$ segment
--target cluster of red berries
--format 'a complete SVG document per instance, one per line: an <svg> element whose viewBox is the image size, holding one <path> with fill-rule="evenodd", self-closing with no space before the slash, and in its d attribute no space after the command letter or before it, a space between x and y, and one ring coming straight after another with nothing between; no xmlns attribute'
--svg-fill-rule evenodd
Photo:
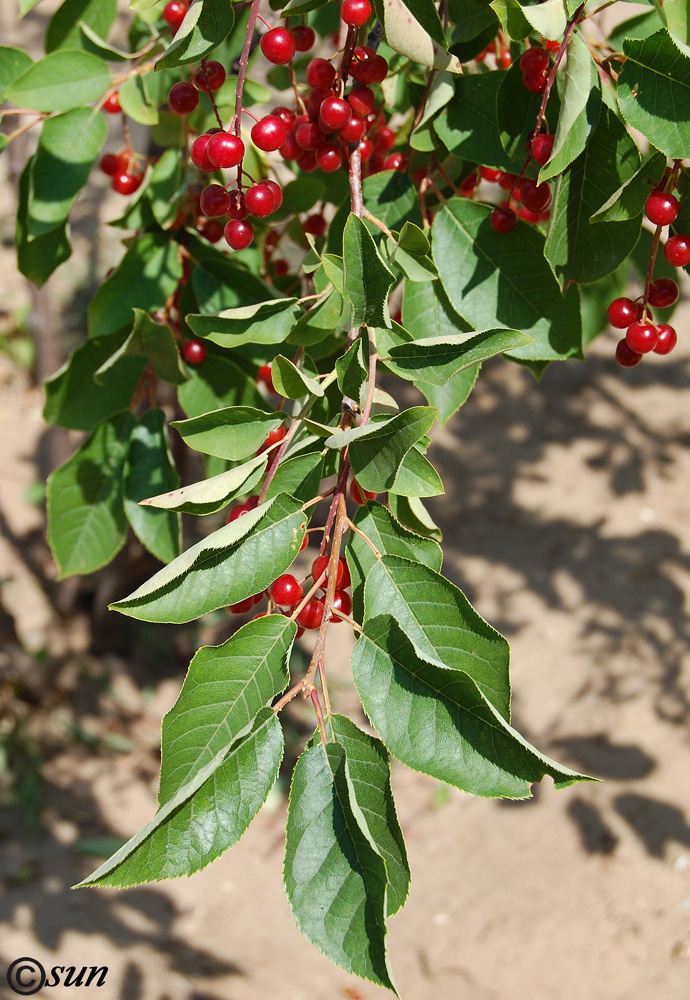
<svg viewBox="0 0 690 1000"><path fill-rule="evenodd" d="M173 32L176 33L183 21L188 10L188 5L186 0L169 0L163 10L162 15L163 19L173 28Z"/></svg>
<svg viewBox="0 0 690 1000"><path fill-rule="evenodd" d="M137 168L135 155L127 149L117 154L105 153L99 161L100 170L111 178L112 187L117 193L128 196L134 193L141 185L144 174Z"/></svg>
<svg viewBox="0 0 690 1000"><path fill-rule="evenodd" d="M496 67L508 70L512 64L512 57L508 43L501 30L496 38L491 43L474 58L474 61L482 64L489 55L495 57Z"/></svg>
<svg viewBox="0 0 690 1000"><path fill-rule="evenodd" d="M539 46L531 46L522 54L519 64L523 74L522 78L524 87L531 93L543 93L546 88L550 64L550 60L547 51Z"/></svg>
<svg viewBox="0 0 690 1000"><path fill-rule="evenodd" d="M511 174L483 167L479 170L481 179L497 184L502 188L510 192L509 199L503 201L490 213L489 222L496 233L503 234L510 232L516 225L518 216L525 221L535 224L550 219L550 207L552 199L551 189L547 183L538 184L536 180L529 177L521 177Z"/></svg>
<svg viewBox="0 0 690 1000"><path fill-rule="evenodd" d="M677 334L674 328L666 323L654 324L648 313L648 307L665 309L675 304L679 296L679 286L673 278L661 277L650 282L645 294L634 301L626 297L617 298L608 306L607 315L611 327L626 330L625 337L617 343L615 358L622 367L632 367L638 364L644 355L652 352L662 355L669 354L677 344ZM677 197L659 187L648 196L645 205L645 214L648 220L657 227L664 227L672 224L678 216L679 206ZM669 237L664 247L664 255L668 263L676 267L685 267L690 261L690 238L683 233Z"/></svg>
<svg viewBox="0 0 690 1000"><path fill-rule="evenodd" d="M293 574L281 574L266 591L229 606L230 611L237 614L245 614L256 604L262 601L265 596L285 614L291 614L303 600L305 579L299 581ZM306 629L313 630L318 629L322 623L325 611L325 598L315 594L304 603L295 618L298 628L298 637ZM346 560L341 557L338 562L333 608L344 615L351 615L352 601L349 591L351 579ZM311 567L311 579L314 584L318 583L323 592L327 589L329 556L321 555L315 558ZM228 513L225 523L230 523L257 507L259 498L254 494L243 503L235 506ZM352 479L349 490L351 499L360 505L376 497L376 493L364 490ZM342 619L335 613L332 619L333 624L339 623ZM305 548L309 540L306 534L300 551ZM254 618L262 617L267 612L263 612Z"/></svg>

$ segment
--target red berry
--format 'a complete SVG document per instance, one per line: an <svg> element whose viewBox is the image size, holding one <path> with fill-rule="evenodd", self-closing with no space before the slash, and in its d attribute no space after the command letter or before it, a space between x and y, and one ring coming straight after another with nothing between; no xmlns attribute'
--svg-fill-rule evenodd
<svg viewBox="0 0 690 1000"><path fill-rule="evenodd" d="M119 95L117 90L110 93L103 104L103 110L108 113L113 114L121 113L122 109L119 100Z"/></svg>
<svg viewBox="0 0 690 1000"><path fill-rule="evenodd" d="M672 194L656 191L651 193L647 199L645 205L645 213L649 221L658 226L666 226L674 222L678 214L679 206L678 201Z"/></svg>
<svg viewBox="0 0 690 1000"><path fill-rule="evenodd" d="M524 75L535 77L542 75L549 65L549 57L546 51L540 47L532 46L525 51L520 58L519 65Z"/></svg>
<svg viewBox="0 0 690 1000"><path fill-rule="evenodd" d="M342 578L338 577L337 583L342 589L346 589L351 586L351 578L349 569L345 558L341 557L339 561L340 565L342 568Z"/></svg>
<svg viewBox="0 0 690 1000"><path fill-rule="evenodd" d="M288 132L286 141L280 149L280 154L283 159L288 160L293 160L297 159L301 152L301 147L297 144L294 132Z"/></svg>
<svg viewBox="0 0 690 1000"><path fill-rule="evenodd" d="M550 205L552 198L551 191L547 183L537 184L534 180L528 179L524 179L521 183L519 189L520 200L524 206L532 212L539 213L545 210Z"/></svg>
<svg viewBox="0 0 690 1000"><path fill-rule="evenodd" d="M323 620L325 609L324 601L320 598L312 597L305 605L296 617L296 623L306 629L314 630L319 628Z"/></svg>
<svg viewBox="0 0 690 1000"><path fill-rule="evenodd" d="M328 98L332 98L336 96L334 89L330 87L324 88L310 89L307 101L307 109L309 113L308 120L314 121L318 120L321 104Z"/></svg>
<svg viewBox="0 0 690 1000"><path fill-rule="evenodd" d="M136 191L142 183L143 177L143 173L117 173L112 180L112 187L118 193L124 195L130 195Z"/></svg>
<svg viewBox="0 0 690 1000"><path fill-rule="evenodd" d="M350 594L344 590L339 590L334 593L333 608L345 615L350 615L352 608L352 600ZM336 614L331 619L334 624L339 624L342 620Z"/></svg>
<svg viewBox="0 0 690 1000"><path fill-rule="evenodd" d="M373 155L373 144L366 136L359 144L359 149L361 161L364 163Z"/></svg>
<svg viewBox="0 0 690 1000"><path fill-rule="evenodd" d="M252 225L248 222L238 219L232 219L226 225L224 231L225 238L229 246L234 250L241 250L247 248L252 242L254 235L254 231Z"/></svg>
<svg viewBox="0 0 690 1000"><path fill-rule="evenodd" d="M627 297L621 297L612 301L607 310L607 317L611 326L615 328L625 329L638 319L638 309L637 304Z"/></svg>
<svg viewBox="0 0 690 1000"><path fill-rule="evenodd" d="M540 166L545 164L551 156L553 148L555 136L548 134L542 134L536 136L532 141L530 148L531 155L535 162Z"/></svg>
<svg viewBox="0 0 690 1000"><path fill-rule="evenodd" d="M178 115L185 115L195 110L198 104L199 98L198 91L189 83L182 81L173 85L170 90L168 96L168 104L170 111Z"/></svg>
<svg viewBox="0 0 690 1000"><path fill-rule="evenodd" d="M313 150L303 150L300 155L297 161L297 164L300 170L306 173L310 173L316 170L317 166L315 154Z"/></svg>
<svg viewBox="0 0 690 1000"><path fill-rule="evenodd" d="M374 138L374 145L375 151L385 153L392 149L396 141L396 134L392 129L386 126L383 126L376 131Z"/></svg>
<svg viewBox="0 0 690 1000"><path fill-rule="evenodd" d="M246 208L243 194L236 190L229 193L229 205L226 213L229 218L235 220L245 220L249 214Z"/></svg>
<svg viewBox="0 0 690 1000"><path fill-rule="evenodd" d="M192 77L192 83L196 89L205 93L214 92L218 90L225 82L226 78L226 72L222 64L215 60L211 60L203 63L195 72Z"/></svg>
<svg viewBox="0 0 690 1000"><path fill-rule="evenodd" d="M277 278L288 274L289 270L289 265L287 261L283 259L279 259L274 261L273 261L272 265L274 274Z"/></svg>
<svg viewBox="0 0 690 1000"><path fill-rule="evenodd" d="M212 172L216 170L215 166L208 156L208 146L211 136L209 133L198 136L191 145L190 157L195 166L206 172Z"/></svg>
<svg viewBox="0 0 690 1000"><path fill-rule="evenodd" d="M275 390L272 379L272 367L270 363L260 366L257 376L257 382L263 382L270 393L275 393Z"/></svg>
<svg viewBox="0 0 690 1000"><path fill-rule="evenodd" d="M407 167L407 158L402 152L396 152L389 155L384 162L384 169L387 169L399 171L404 171Z"/></svg>
<svg viewBox="0 0 690 1000"><path fill-rule="evenodd" d="M210 242L215 243L219 242L223 235L223 227L216 219L205 219L196 225L196 229L204 238Z"/></svg>
<svg viewBox="0 0 690 1000"><path fill-rule="evenodd" d="M261 150L266 152L278 150L286 141L288 132L285 124L279 117L272 115L267 115L259 121L252 127L251 136L254 145Z"/></svg>
<svg viewBox="0 0 690 1000"><path fill-rule="evenodd" d="M324 172L328 173L333 172L341 166L343 159L342 152L340 148L332 143L322 143L315 151L316 162L319 169Z"/></svg>
<svg viewBox="0 0 690 1000"><path fill-rule="evenodd" d="M294 56L296 49L295 39L290 31L282 26L271 29L262 36L260 43L262 53L269 62L280 65L288 63Z"/></svg>
<svg viewBox="0 0 690 1000"><path fill-rule="evenodd" d="M303 122L297 128L295 132L295 136L298 146L303 150L315 150L323 141L323 134L316 123L312 122Z"/></svg>
<svg viewBox="0 0 690 1000"><path fill-rule="evenodd" d="M183 345L181 353L184 360L188 363L194 365L201 364L205 359L207 352L206 346L201 342L197 340L188 340Z"/></svg>
<svg viewBox="0 0 690 1000"><path fill-rule="evenodd" d="M229 168L237 166L244 156L245 148L242 139L231 133L220 131L210 136L207 149L208 157L217 168Z"/></svg>
<svg viewBox="0 0 690 1000"><path fill-rule="evenodd" d="M360 118L353 115L349 120L339 131L339 138L346 143L358 144L364 136L366 129L366 123Z"/></svg>
<svg viewBox="0 0 690 1000"><path fill-rule="evenodd" d="M352 116L352 108L348 102L338 97L329 97L324 100L321 105L319 111L319 123L325 132L330 132L335 131L341 128L349 121Z"/></svg>
<svg viewBox="0 0 690 1000"><path fill-rule="evenodd" d="M636 321L628 327L625 339L631 351L640 354L648 353L653 350L656 345L658 338L658 332L656 327L652 323L641 321Z"/></svg>
<svg viewBox="0 0 690 1000"><path fill-rule="evenodd" d="M316 237L320 237L325 233L327 224L323 216L319 214L315 214L308 217L304 222L302 227L303 231Z"/></svg>
<svg viewBox="0 0 690 1000"><path fill-rule="evenodd" d="M285 125L288 131L292 129L296 116L295 112L289 108L282 106L273 109L271 114L275 117L279 118Z"/></svg>
<svg viewBox="0 0 690 1000"><path fill-rule="evenodd" d="M223 186L218 184L211 184L203 189L200 196L200 208L204 216L212 218L216 218L225 214L228 210L230 206L230 196Z"/></svg>
<svg viewBox="0 0 690 1000"><path fill-rule="evenodd" d="M285 438L286 434L285 426L282 424L270 431L262 444L256 454L261 454Z"/></svg>
<svg viewBox="0 0 690 1000"><path fill-rule="evenodd" d="M352 70L352 74L359 83L368 85L381 83L386 78L388 71L388 64L384 57L377 54L373 54L368 56L365 60L354 63Z"/></svg>
<svg viewBox="0 0 690 1000"><path fill-rule="evenodd" d="M274 200L274 206L273 211L277 211L282 206L283 200L283 194L282 189L278 183L271 179L268 179L262 183L267 186L273 194Z"/></svg>
<svg viewBox="0 0 690 1000"><path fill-rule="evenodd" d="M511 208L500 206L492 210L489 219L490 224L496 233L505 234L511 231L517 223L517 215Z"/></svg>
<svg viewBox="0 0 690 1000"><path fill-rule="evenodd" d="M315 39L315 32L311 27L304 25L300 25L291 29L295 44L296 50L300 52L306 52L314 45Z"/></svg>
<svg viewBox="0 0 690 1000"><path fill-rule="evenodd" d="M303 592L302 587L293 575L287 574L283 574L274 581L269 588L268 593L270 599L276 604L282 607L293 607L300 602L303 596Z"/></svg>
<svg viewBox="0 0 690 1000"><path fill-rule="evenodd" d="M376 99L373 91L368 86L359 86L352 89L347 98L348 103L350 104L354 113L360 117L365 117L372 111Z"/></svg>
<svg viewBox="0 0 690 1000"><path fill-rule="evenodd" d="M311 574L315 583L324 571L326 571L329 563L329 555L317 556L312 565ZM340 587L342 583L343 573L342 558L338 563L338 568L336 576L336 587ZM325 578L328 579L328 573Z"/></svg>
<svg viewBox="0 0 690 1000"><path fill-rule="evenodd" d="M244 503L231 508L226 518L226 524L230 523L254 509L255 509L258 504L258 496L252 496Z"/></svg>
<svg viewBox="0 0 690 1000"><path fill-rule="evenodd" d="M633 367L639 363L642 358L642 354L633 351L629 346L625 338L618 342L616 349L615 356L617 363L623 367Z"/></svg>
<svg viewBox="0 0 690 1000"><path fill-rule="evenodd" d="M502 171L483 166L480 169L481 178L491 183L498 183L501 179L503 175Z"/></svg>
<svg viewBox="0 0 690 1000"><path fill-rule="evenodd" d="M500 54L498 58L501 68L507 70L512 64L512 56L509 48L502 44L500 48Z"/></svg>
<svg viewBox="0 0 690 1000"><path fill-rule="evenodd" d="M163 9L162 17L176 32L182 23L187 12L188 8L187 4L181 0L170 0Z"/></svg>
<svg viewBox="0 0 690 1000"><path fill-rule="evenodd" d="M650 305L656 308L667 308L673 305L678 300L679 292L677 283L671 278L662 277L653 281L650 286L648 301Z"/></svg>
<svg viewBox="0 0 690 1000"><path fill-rule="evenodd" d="M336 76L336 70L328 60L318 57L311 60L306 67L306 81L309 86L316 89L322 89L329 88L335 80Z"/></svg>
<svg viewBox="0 0 690 1000"><path fill-rule="evenodd" d="M658 339L656 345L653 350L656 354L665 355L672 351L676 345L677 341L677 334L674 328L667 324L661 324L657 327L658 335Z"/></svg>
<svg viewBox="0 0 690 1000"><path fill-rule="evenodd" d="M109 153L105 153L101 158L99 162L99 167L102 172L108 176L113 177L118 172L119 166L119 159L115 154Z"/></svg>
<svg viewBox="0 0 690 1000"><path fill-rule="evenodd" d="M342 20L347 24L359 28L363 26L370 18L372 11L372 7L368 0L344 0L341 6L340 16Z"/></svg>
<svg viewBox="0 0 690 1000"><path fill-rule="evenodd" d="M235 604L227 606L229 611L236 614L244 614L252 608L254 604L254 597L250 597Z"/></svg>
<svg viewBox="0 0 690 1000"><path fill-rule="evenodd" d="M547 76L531 76L523 74L523 85L530 93L542 93L546 90Z"/></svg>
<svg viewBox="0 0 690 1000"><path fill-rule="evenodd" d="M679 234L669 238L664 247L664 255L669 264L676 267L686 267L690 262L690 237L683 234Z"/></svg>
<svg viewBox="0 0 690 1000"><path fill-rule="evenodd" d="M244 203L248 212L256 217L263 218L267 217L274 211L275 203L274 195L270 188L264 183L259 183L248 189L244 194Z"/></svg>
<svg viewBox="0 0 690 1000"><path fill-rule="evenodd" d="M378 493L365 490L357 484L356 480L353 479L350 484L350 497L356 504L360 505L364 504L367 500L375 499Z"/></svg>

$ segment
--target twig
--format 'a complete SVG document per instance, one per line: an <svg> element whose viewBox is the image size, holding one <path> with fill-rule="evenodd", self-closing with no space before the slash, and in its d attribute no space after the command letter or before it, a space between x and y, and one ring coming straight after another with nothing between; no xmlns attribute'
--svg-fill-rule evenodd
<svg viewBox="0 0 690 1000"><path fill-rule="evenodd" d="M252 0L251 8L247 26L245 40L239 62L236 90L235 110L230 129L239 137L241 133L241 116L243 95L247 66L250 54L255 26L262 0Z"/></svg>
<svg viewBox="0 0 690 1000"><path fill-rule="evenodd" d="M352 531L363 539L369 546L378 560L382 559L382 554L376 547L370 538L363 532L348 518L348 526Z"/></svg>
<svg viewBox="0 0 690 1000"><path fill-rule="evenodd" d="M360 424L360 426L365 426L369 419L373 403L375 389L376 375L376 367L378 356L376 350L376 345L374 339L374 333L372 328L367 327L369 343L369 368L368 375L367 394Z"/></svg>
<svg viewBox="0 0 690 1000"><path fill-rule="evenodd" d="M326 745L328 741L326 734L323 714L320 703L317 691L313 688L310 691L310 695L317 718L317 722L322 743Z"/></svg>
<svg viewBox="0 0 690 1000"><path fill-rule="evenodd" d="M391 231L382 220L379 219L364 206L363 213L363 217L375 225L378 229L395 242L397 242Z"/></svg>
<svg viewBox="0 0 690 1000"><path fill-rule="evenodd" d="M338 497L338 504L333 537L328 566L328 581L326 593L324 615L320 626L311 661L304 682L304 696L311 695L314 688L313 680L319 660L323 655L325 650L327 627L332 615L334 595L336 590L338 563L343 535L348 522L344 495L341 491Z"/></svg>

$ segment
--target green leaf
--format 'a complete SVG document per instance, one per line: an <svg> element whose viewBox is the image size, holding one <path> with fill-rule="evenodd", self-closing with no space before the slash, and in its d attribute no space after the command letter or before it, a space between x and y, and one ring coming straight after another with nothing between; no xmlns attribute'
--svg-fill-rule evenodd
<svg viewBox="0 0 690 1000"><path fill-rule="evenodd" d="M354 681L366 712L390 752L409 767L444 781L472 794L489 797L526 798L530 796L530 785L548 774L559 789L581 780L592 780L545 757L526 742L497 711L465 670L448 670L422 660L393 617L382 615L368 622L353 651L352 666Z"/></svg>
<svg viewBox="0 0 690 1000"><path fill-rule="evenodd" d="M335 364L338 386L342 393L351 399L359 400L361 387L368 381L368 369L364 362L363 353L363 341L361 335L350 347L345 354L338 358Z"/></svg>
<svg viewBox="0 0 690 1000"><path fill-rule="evenodd" d="M171 328L167 325L156 322L144 310L133 308L134 322L132 331L119 349L102 364L95 373L98 383L102 384L105 375L117 361L124 357L143 357L150 361L153 368L159 378L173 385L180 385L190 378L183 364Z"/></svg>
<svg viewBox="0 0 690 1000"><path fill-rule="evenodd" d="M28 235L28 210L31 184L30 175L33 159L29 159L20 176L18 187L18 203L15 234L15 244L17 256L17 269L29 280L40 288L56 268L71 256L71 248L65 224L29 242Z"/></svg>
<svg viewBox="0 0 690 1000"><path fill-rule="evenodd" d="M390 492L401 494L406 496L425 497L441 495L445 492L441 478L427 458L414 446L406 454L396 476Z"/></svg>
<svg viewBox="0 0 690 1000"><path fill-rule="evenodd" d="M387 876L385 863L360 825L361 810L353 803L354 793L348 780L347 751L338 743L318 744L304 751L298 760L293 773L287 818L284 879L293 915L301 932L334 962L349 971L395 991L386 953L386 944Z"/></svg>
<svg viewBox="0 0 690 1000"><path fill-rule="evenodd" d="M234 468L205 480L168 492L141 500L141 504L147 506L197 515L204 515L217 512L225 507L235 497L249 494L262 477L267 463L267 456L262 454Z"/></svg>
<svg viewBox="0 0 690 1000"><path fill-rule="evenodd" d="M438 43L443 49L447 48L447 45L439 15L433 0L403 0L403 3L434 41Z"/></svg>
<svg viewBox="0 0 690 1000"><path fill-rule="evenodd" d="M205 360L190 371L190 379L178 389L178 400L187 417L195 417L216 409L237 405L245 405L265 410L267 406L265 399L258 391L255 380L251 378L237 365L225 357L209 352Z"/></svg>
<svg viewBox="0 0 690 1000"><path fill-rule="evenodd" d="M407 220L421 227L422 221L418 193L408 174L401 171L385 170L365 178L362 189L364 203L368 210L387 225L392 231L400 231ZM333 249L330 240L329 231L329 249Z"/></svg>
<svg viewBox="0 0 690 1000"><path fill-rule="evenodd" d="M388 498L388 502L392 514L403 524L415 532L439 542L442 540L442 532L430 516L420 498L399 496L391 493Z"/></svg>
<svg viewBox="0 0 690 1000"><path fill-rule="evenodd" d="M490 5L498 17L506 35L514 41L520 41L532 34L532 28L525 16L523 9L517 0L493 0Z"/></svg>
<svg viewBox="0 0 690 1000"><path fill-rule="evenodd" d="M440 574L427 567L397 556L386 555L373 566L366 577L364 595L365 622L381 615L392 615L413 646L417 655L428 662L447 669L465 671L473 680L486 698L506 720L510 720L509 650L507 641L477 613L460 590Z"/></svg>
<svg viewBox="0 0 690 1000"><path fill-rule="evenodd" d="M438 276L435 266L429 255L430 251L430 244L423 230L411 223L406 222L399 236L397 244L391 246L393 262L401 269L404 275L412 281L421 282L434 281Z"/></svg>
<svg viewBox="0 0 690 1000"><path fill-rule="evenodd" d="M662 29L644 40L627 40L624 45L626 60L619 76L617 93L620 109L628 125L638 130L658 149L673 159L687 157L690 146L690 58L680 52L666 31Z"/></svg>
<svg viewBox="0 0 690 1000"><path fill-rule="evenodd" d="M241 601L262 591L290 566L303 541L307 520L300 502L282 494L207 536L157 573L128 597L111 605L113 609L141 620L180 623L193 620L208 612Z"/></svg>
<svg viewBox="0 0 690 1000"><path fill-rule="evenodd" d="M402 831L397 818L390 780L390 765L387 751L379 740L358 728L350 719L335 713L330 720L335 739L345 750L351 797L361 814L358 820L361 826L365 823L369 839L378 854L384 859L388 884L386 916L391 916L404 906L409 891L410 873Z"/></svg>
<svg viewBox="0 0 690 1000"><path fill-rule="evenodd" d="M125 410L101 422L76 452L48 477L47 498L50 547L58 569L58 580L73 574L85 574L93 572L109 562L121 548L126 539L127 523L123 507L122 478L132 430L136 422L131 413Z"/></svg>
<svg viewBox="0 0 690 1000"><path fill-rule="evenodd" d="M0 46L0 96L2 96L3 92L26 72L32 64L31 57L22 49L6 46Z"/></svg>
<svg viewBox="0 0 690 1000"><path fill-rule="evenodd" d="M128 406L144 366L144 361L139 358L122 357L117 366L110 367L97 384L94 377L97 370L120 349L124 334L116 333L103 338L91 338L74 351L59 371L44 383L46 401L43 416L48 424L79 430L91 430L99 421Z"/></svg>
<svg viewBox="0 0 690 1000"><path fill-rule="evenodd" d="M407 280L404 284L403 292L402 315L404 329L411 334L414 340L420 340L429 337L453 336L460 332L472 332L472 326L454 311L440 281L430 283L417 283Z"/></svg>
<svg viewBox="0 0 690 1000"><path fill-rule="evenodd" d="M350 213L343 235L343 254L345 267L344 296L352 306L352 327L367 326L388 326L390 322L387 303L388 291L396 279L383 261L371 235L362 221L354 213Z"/></svg>
<svg viewBox="0 0 690 1000"><path fill-rule="evenodd" d="M537 6L524 5L522 10L525 17L536 31L544 37L550 39L557 39L561 37L565 30L568 17L564 0L547 0Z"/></svg>
<svg viewBox="0 0 690 1000"><path fill-rule="evenodd" d="M623 44L626 38L645 38L657 31L663 26L658 9L648 9L644 13L636 15L615 26L608 36L608 43L614 50L622 50Z"/></svg>
<svg viewBox="0 0 690 1000"><path fill-rule="evenodd" d="M381 16L387 45L397 52L422 65L439 70L455 73L462 73L462 67L458 58L447 50L447 45L442 31L438 32L438 15L435 10L435 5L428 0L385 0L379 7L378 12ZM412 3L424 20L424 24L411 12L410 7Z"/></svg>
<svg viewBox="0 0 690 1000"><path fill-rule="evenodd" d="M296 298L270 300L223 310L217 315L192 314L186 317L187 322L196 335L206 338L222 347L236 347L246 343L274 344L282 343L294 328L301 315Z"/></svg>
<svg viewBox="0 0 690 1000"><path fill-rule="evenodd" d="M175 428L188 446L203 453L232 461L242 460L255 454L266 438L267 434L284 423L284 413L271 413L248 406L237 406L219 409L190 419L172 421L171 426Z"/></svg>
<svg viewBox="0 0 690 1000"><path fill-rule="evenodd" d="M429 405L437 409L438 413L436 419L440 426L444 426L450 418L467 400L474 386L480 369L480 364L460 371L442 386L437 386L430 383L419 381L415 383L416 388L423 394Z"/></svg>
<svg viewBox="0 0 690 1000"><path fill-rule="evenodd" d="M564 297L543 255L544 238L535 228L520 221L510 234L495 234L489 223L490 208L454 197L437 213L433 228L433 253L443 286L451 303L475 328L486 329L497 327L519 330L536 338L533 344L512 352L511 356L522 359L548 360L572 357L581 358L581 325L578 306L579 291L573 286Z"/></svg>
<svg viewBox="0 0 690 1000"><path fill-rule="evenodd" d="M442 386L457 373L497 354L517 350L532 343L534 338L515 330L496 329L470 334L459 333L402 344L391 349L390 356L395 363L396 371L404 377L416 382L417 378L437 386Z"/></svg>
<svg viewBox="0 0 690 1000"><path fill-rule="evenodd" d="M567 47L567 64L559 114L552 153L547 163L541 167L538 179L540 183L557 176L585 149L598 122L602 105L598 72L586 41L579 33L573 32Z"/></svg>
<svg viewBox="0 0 690 1000"><path fill-rule="evenodd" d="M173 148L165 150L153 168L147 190L147 195L153 215L160 226L164 228L171 226L177 214L179 207L179 194L184 178L182 159L177 148Z"/></svg>
<svg viewBox="0 0 690 1000"><path fill-rule="evenodd" d="M101 97L111 85L110 74L103 60L86 52L65 49L50 54L34 64L6 90L4 97L20 107L47 112L68 110L80 107Z"/></svg>
<svg viewBox="0 0 690 1000"><path fill-rule="evenodd" d="M266 493L266 501L282 492L306 502L312 499L319 491L323 469L323 455L319 452L305 454L301 454L283 459L277 468Z"/></svg>
<svg viewBox="0 0 690 1000"><path fill-rule="evenodd" d="M83 43L78 22L82 22L102 37L106 37L117 15L117 0L65 0L53 16L47 28L45 43L46 52L51 52L59 48L83 48Z"/></svg>
<svg viewBox="0 0 690 1000"><path fill-rule="evenodd" d="M275 389L282 396L289 399L299 399L307 395L319 397L324 396L324 390L319 382L305 374L288 359L281 355L277 355L272 362L272 378Z"/></svg>
<svg viewBox="0 0 690 1000"><path fill-rule="evenodd" d="M631 178L639 167L640 159L636 145L616 115L608 107L602 106L600 121L586 148L558 180L544 252L562 286L571 281L590 283L611 273L627 258L639 239L642 217L615 223L602 222L587 223L598 202L617 189L621 183Z"/></svg>
<svg viewBox="0 0 690 1000"><path fill-rule="evenodd" d="M157 125L159 118L157 107L148 94L147 80L145 76L137 75L128 79L118 90L118 98L124 113L135 121L145 125ZM176 149L168 151L174 153L175 157L179 162L179 155Z"/></svg>
<svg viewBox="0 0 690 1000"><path fill-rule="evenodd" d="M667 157L658 152L654 152L632 175L628 176L590 217L590 223L605 222L619 222L636 218L643 212L646 199L663 175Z"/></svg>
<svg viewBox="0 0 690 1000"><path fill-rule="evenodd" d="M332 287L329 293L306 313L302 315L287 338L287 343L308 346L321 342L330 335L349 326L350 310L349 304L345 304L340 294Z"/></svg>
<svg viewBox="0 0 690 1000"><path fill-rule="evenodd" d="M124 471L124 508L127 519L140 542L160 561L167 563L179 555L181 546L181 521L179 514L142 505L138 502L158 491L174 490L179 486L179 480L168 445L165 429L165 415L161 409L150 409L140 419L132 431L126 465Z"/></svg>
<svg viewBox="0 0 690 1000"><path fill-rule="evenodd" d="M181 26L176 33L174 39L164 54L155 65L157 70L168 69L198 61L214 50L230 33L234 24L233 6L226 0L202 0L190 7Z"/></svg>
<svg viewBox="0 0 690 1000"><path fill-rule="evenodd" d="M502 71L494 71L489 73L468 75L457 78L455 82L455 97L434 120L434 128L439 138L450 152L460 158L510 172L514 170L514 164L501 144L497 121L497 97L500 85L506 74Z"/></svg>
<svg viewBox="0 0 690 1000"><path fill-rule="evenodd" d="M79 19L78 26L81 37L79 47L83 48L95 54L108 61L129 61L137 56L133 53L129 53L110 44L87 24Z"/></svg>
<svg viewBox="0 0 690 1000"><path fill-rule="evenodd" d="M454 24L453 35L453 41L470 41L476 37L488 28L496 25L496 14L487 0L452 0L448 5L449 20Z"/></svg>
<svg viewBox="0 0 690 1000"><path fill-rule="evenodd" d="M690 56L690 13L687 3L683 0L654 0L657 10L675 44L685 56Z"/></svg>
<svg viewBox="0 0 690 1000"><path fill-rule="evenodd" d="M28 214L28 239L33 240L64 225L74 204L85 185L106 139L107 129L103 115L94 113L91 108L78 108L46 120L42 128L36 152L31 162Z"/></svg>
<svg viewBox="0 0 690 1000"><path fill-rule="evenodd" d="M220 646L201 646L192 659L178 699L163 720L159 803L165 804L224 748L228 748L272 699L286 688L289 680L288 659L297 630L295 624L283 615L272 614L246 623Z"/></svg>
<svg viewBox="0 0 690 1000"><path fill-rule="evenodd" d="M408 409L382 423L375 423L336 433L326 440L326 446L337 449L349 444L349 457L356 480L363 489L378 492L384 492L393 486L398 470L410 448L432 428L436 412L428 407L417 406Z"/></svg>
<svg viewBox="0 0 690 1000"><path fill-rule="evenodd" d="M224 748L169 800L160 808L154 819L77 887L94 885L122 887L191 874L202 869L238 841L264 802L276 779L283 752L282 728L272 709L262 709L250 731L230 746Z"/></svg>
<svg viewBox="0 0 690 1000"><path fill-rule="evenodd" d="M102 336L132 323L132 309L136 308L150 312L162 307L168 298L175 290L182 275L182 267L178 255L178 245L165 233L145 233L137 237L114 272L97 290L88 308L89 336Z"/></svg>

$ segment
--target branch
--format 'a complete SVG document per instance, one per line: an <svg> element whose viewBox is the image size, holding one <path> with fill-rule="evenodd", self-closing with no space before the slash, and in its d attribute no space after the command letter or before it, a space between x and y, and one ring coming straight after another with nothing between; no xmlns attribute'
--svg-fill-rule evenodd
<svg viewBox="0 0 690 1000"><path fill-rule="evenodd" d="M247 66L251 50L254 30L262 0L252 0L251 8L247 27L245 40L239 62L236 91L235 110L230 129L239 137L241 136L241 116L243 95Z"/></svg>

